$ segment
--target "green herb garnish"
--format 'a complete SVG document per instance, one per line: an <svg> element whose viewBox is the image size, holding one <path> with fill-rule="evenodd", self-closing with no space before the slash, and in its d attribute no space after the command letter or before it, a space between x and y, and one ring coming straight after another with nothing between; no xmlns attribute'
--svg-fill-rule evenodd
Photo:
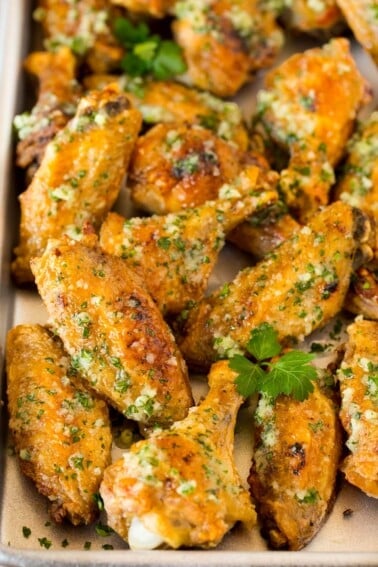
<svg viewBox="0 0 378 567"><path fill-rule="evenodd" d="M114 32L118 40L126 46L124 47L131 47L136 44L146 41L149 35L150 35L150 31L146 23L142 22L134 24L125 18L116 18L114 26Z"/></svg>
<svg viewBox="0 0 378 567"><path fill-rule="evenodd" d="M113 529L109 526L101 523L100 521L95 527L96 534L102 537L107 537L114 533Z"/></svg>
<svg viewBox="0 0 378 567"><path fill-rule="evenodd" d="M272 363L267 360L280 354L282 349L278 339L278 333L270 324L264 323L251 332L249 341L246 346L247 351L258 361L254 362L239 354L233 356L229 362L230 368L238 373L235 383L240 394L246 397L258 392L263 393L273 399L281 394L292 395L295 400L302 401L314 390L313 382L317 377L317 370L311 363L315 355L295 350L283 354L277 361Z"/></svg>
<svg viewBox="0 0 378 567"><path fill-rule="evenodd" d="M317 502L320 497L318 492L315 488L311 488L302 496L304 497L300 497L296 495L296 499L301 503L308 504L313 504Z"/></svg>
<svg viewBox="0 0 378 567"><path fill-rule="evenodd" d="M124 18L115 19L114 32L117 38L124 46L127 52L121 62L121 66L126 73L132 77L139 77L147 75L152 75L155 79L162 80L166 80L176 75L182 74L187 68L180 46L171 40L164 40L156 34L151 34L150 30L145 22L135 24Z"/></svg>
<svg viewBox="0 0 378 567"><path fill-rule="evenodd" d="M29 538L32 532L31 533L31 529L25 526L23 526L22 529L23 536L26 538Z"/></svg>
<svg viewBox="0 0 378 567"><path fill-rule="evenodd" d="M104 509L104 503L100 493L94 493L92 497L99 511L103 511Z"/></svg>
<svg viewBox="0 0 378 567"><path fill-rule="evenodd" d="M45 537L41 538L38 538L38 539L40 546L45 548L48 549L51 547L52 543L52 542Z"/></svg>

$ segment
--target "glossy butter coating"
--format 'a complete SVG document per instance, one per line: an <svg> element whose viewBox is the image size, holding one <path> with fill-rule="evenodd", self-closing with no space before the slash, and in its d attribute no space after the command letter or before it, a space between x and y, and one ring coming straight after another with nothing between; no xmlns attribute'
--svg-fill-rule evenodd
<svg viewBox="0 0 378 567"><path fill-rule="evenodd" d="M32 267L38 289L46 305L53 328L60 337L73 360L73 365L96 391L127 417L148 425L170 423L185 416L192 403L192 398L185 364L177 347L171 332L140 278L119 258L106 254L95 247L90 247L67 240L51 240L42 257L33 260Z"/></svg>
<svg viewBox="0 0 378 567"><path fill-rule="evenodd" d="M346 143L353 129L354 121L361 106L369 100L367 83L360 73L350 53L348 40L342 38L337 38L320 48L315 48L293 55L265 77L265 90L258 92L258 120L269 142L273 141L288 152L290 157L287 168L281 171L280 185L288 204L303 224L320 208L329 202L329 191L335 179L334 168L344 153Z"/></svg>
<svg viewBox="0 0 378 567"><path fill-rule="evenodd" d="M258 0L241 0L235 3L229 0L213 1L184 0L176 2L173 11L176 18L172 26L176 41L182 47L188 67L188 73L194 85L222 97L232 96L249 80L257 70L269 66L282 46L283 36L275 18L276 14Z"/></svg>
<svg viewBox="0 0 378 567"><path fill-rule="evenodd" d="M79 377L72 374L70 358L63 348L61 341L47 329L39 325L19 325L8 332L6 357L8 406L10 417L9 425L22 471L34 481L38 490L50 500L50 515L58 524L66 518L75 525L91 523L96 517L99 511L93 497L98 491L104 470L110 463L112 438L107 406L104 401L88 391Z"/></svg>
<svg viewBox="0 0 378 567"><path fill-rule="evenodd" d="M277 200L278 195L274 188L259 192L257 185L259 174L258 168L252 166L242 171L233 182L224 186L224 191L220 190L223 197L196 207L186 209L181 212L142 218L135 217L127 220L115 213L110 213L102 225L100 235L100 244L106 252L119 256L144 279L149 291L163 313L178 313L188 305L199 300L204 296L209 279L225 241L225 234L246 218L266 208Z"/></svg>
<svg viewBox="0 0 378 567"><path fill-rule="evenodd" d="M344 359L338 374L342 399L340 416L343 425L348 434L347 447L351 451L342 464L342 470L350 483L358 487L370 496L378 498L378 389L377 382L378 360L377 352L378 336L378 323L373 321L357 320L347 328L349 339Z"/></svg>
<svg viewBox="0 0 378 567"><path fill-rule="evenodd" d="M341 432L334 403L316 387L306 400L300 402L286 396L280 396L274 403L264 397L260 399L255 416L257 439L249 481L253 498L263 525L263 534L267 539L271 547L298 550L305 546L316 534L325 520L334 498L335 485L341 450Z"/></svg>
<svg viewBox="0 0 378 567"><path fill-rule="evenodd" d="M180 347L189 364L205 366L215 359L244 351L252 330L263 322L269 323L277 330L281 343L288 344L302 340L316 329L321 327L340 311L348 289L354 263L360 250L371 254L370 248L365 245L370 233L370 225L363 213L340 201L331 205L313 217L309 223L254 267L248 267L241 271L234 280L197 304L189 313L180 343Z"/></svg>
<svg viewBox="0 0 378 567"><path fill-rule="evenodd" d="M18 282L33 281L30 269L30 261L32 257L42 254L49 238L59 237L65 234L77 239L81 237L83 226L90 221L97 229L107 213L113 205L119 193L133 147L141 125L141 116L138 110L131 108L130 100L115 86L110 86L102 91L95 91L82 98L75 116L69 123L47 146L42 162L29 187L20 197L21 209L20 241L15 250L16 258L12 266L14 274Z"/></svg>
<svg viewBox="0 0 378 567"><path fill-rule="evenodd" d="M233 460L233 438L237 412L243 400L237 392L234 382L235 374L229 367L227 361L221 361L212 367L209 377L210 392L199 406L193 408L184 420L174 423L170 429L153 433L149 439L135 443L127 453L108 468L101 487L101 492L110 525L125 539L130 539L129 529L136 519L150 532L159 538L162 544L175 548L182 547L215 547L237 520L255 524L256 516L247 491L243 486Z"/></svg>

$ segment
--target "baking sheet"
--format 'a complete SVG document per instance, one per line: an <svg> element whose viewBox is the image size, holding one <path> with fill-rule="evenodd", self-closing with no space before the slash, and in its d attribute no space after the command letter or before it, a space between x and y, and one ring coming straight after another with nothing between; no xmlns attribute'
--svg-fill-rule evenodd
<svg viewBox="0 0 378 567"><path fill-rule="evenodd" d="M162 567L171 565L204 566L313 565L378 565L378 502L349 485L343 485L332 513L323 528L305 550L300 552L268 552L265 543L256 528L250 531L238 525L214 551L169 551L131 552L118 536L103 538L97 536L93 526L81 528L52 526L49 521L46 499L37 494L32 482L21 475L7 436L5 406L0 406L1 416L0 443L0 565L46 566L51 565L116 565ZM27 50L30 21L31 2L26 0L0 0L0 75L2 79L0 94L0 349L1 368L3 366L6 329L23 322L45 323L47 315L43 304L34 292L14 289L10 281L9 273L11 250L17 239L18 225L18 213L16 195L22 187L12 168L12 119L14 114L25 108L25 96L20 62ZM252 409L245 406L240 412L236 434L236 454L237 463L244 480L249 470L252 444L249 426ZM246 256L238 255L229 247L222 254L211 281L212 288L231 277L246 261ZM373 86L375 92L374 100L365 113L378 104L378 72L370 59L358 46L354 46L354 53L362 72ZM254 84L243 89L238 98L247 118L253 110L256 90L261 87L261 76ZM316 43L312 40L290 42L277 63L293 51L310 47ZM53 542L49 550L41 548L38 538L45 538ZM203 382L195 381L195 392L197 399L204 390ZM23 537L22 526L30 527L32 534L27 538ZM346 519L343 515L343 510L353 509L353 514ZM5 378L1 383L3 400L5 400ZM84 550L84 543L91 541L91 550ZM114 550L104 550L102 545L113 545ZM62 541L66 539L70 544L63 550Z"/></svg>

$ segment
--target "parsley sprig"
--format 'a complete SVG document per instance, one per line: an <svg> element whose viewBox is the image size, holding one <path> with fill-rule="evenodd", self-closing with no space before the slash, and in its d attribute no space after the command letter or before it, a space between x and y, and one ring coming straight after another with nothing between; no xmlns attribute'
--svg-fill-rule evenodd
<svg viewBox="0 0 378 567"><path fill-rule="evenodd" d="M256 362L251 361L242 355L237 354L232 357L229 362L231 369L238 373L235 383L240 394L246 397L258 392L263 393L274 399L281 394L291 395L296 400L303 401L314 389L313 381L317 378L317 369L311 364L314 354L293 350L284 354L274 362L268 362L268 360L281 354L282 348L278 340L278 333L269 323L263 323L253 330L250 335L250 339L246 346L247 351L255 358Z"/></svg>
<svg viewBox="0 0 378 567"><path fill-rule="evenodd" d="M147 75L151 75L158 80L166 80L174 76L185 72L187 68L180 46L171 40L164 40L159 36L155 34L151 34L149 27L145 22L140 22L135 24L125 18L116 18L114 26L114 32L118 40L123 44L127 51L121 62L121 66L126 73L133 77L139 77Z"/></svg>

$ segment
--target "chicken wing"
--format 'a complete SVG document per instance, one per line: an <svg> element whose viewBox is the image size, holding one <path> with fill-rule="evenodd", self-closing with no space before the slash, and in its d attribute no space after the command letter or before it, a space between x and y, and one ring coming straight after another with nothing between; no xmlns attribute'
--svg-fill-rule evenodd
<svg viewBox="0 0 378 567"><path fill-rule="evenodd" d="M302 32L313 34L317 36L321 35L326 36L333 32L341 26L343 21L341 13L336 0L323 0L319 1L307 0L291 0L287 2L284 1L287 7L283 14L283 18L285 22L289 27Z"/></svg>
<svg viewBox="0 0 378 567"><path fill-rule="evenodd" d="M89 523L95 519L98 510L93 497L98 491L105 467L109 465L112 440L107 405L88 392L78 378L72 374L69 357L64 350L60 340L44 327L37 325L19 325L8 332L6 360L8 383L7 388L10 419L9 423L22 471L35 482L38 490L49 499L51 516L59 524L65 517L75 525Z"/></svg>
<svg viewBox="0 0 378 567"><path fill-rule="evenodd" d="M347 148L348 152L346 161L343 168L343 173L335 188L335 197L361 209L372 216L378 224L378 112L374 112L368 120L360 124L358 130L348 144ZM378 290L377 259L369 266L364 266L357 271L353 278L350 292L347 297L345 305L347 309L357 314L361 313L368 318L378 319ZM376 249L376 257L378 252Z"/></svg>
<svg viewBox="0 0 378 567"><path fill-rule="evenodd" d="M261 259L271 252L280 244L292 236L295 232L299 230L300 226L291 215L280 210L280 202L278 205L274 205L269 209L263 209L260 214L252 215L247 221L240 224L228 234L227 239L236 245L242 250L251 254L257 259Z"/></svg>
<svg viewBox="0 0 378 567"><path fill-rule="evenodd" d="M169 81L159 81L143 80L139 78L134 79L123 75L119 76L109 75L91 75L84 80L85 87L92 89L102 88L113 81L117 81L121 89L125 91L142 114L144 122L148 124L175 122L180 122L192 125L197 124L212 131L221 138L236 145L243 151L247 150L248 144L248 133L243 121L242 114L237 104L230 101L224 101L206 92L201 92L183 85Z"/></svg>
<svg viewBox="0 0 378 567"><path fill-rule="evenodd" d="M148 425L170 423L186 416L192 400L185 364L175 343L172 334L154 302L145 289L145 283L119 258L105 254L95 247L90 247L67 239L51 240L42 257L32 260L32 268L40 294L46 305L54 330L61 338L67 351L73 358L73 365L94 390L107 398L112 405L127 417ZM87 244L95 245L96 238L91 242L87 236Z"/></svg>
<svg viewBox="0 0 378 567"><path fill-rule="evenodd" d="M164 544L174 548L184 546L215 547L238 520L255 524L256 516L247 491L243 488L242 483L233 461L233 439L236 416L243 399L237 392L234 381L236 375L229 367L227 361L220 361L212 367L209 377L210 392L200 405L192 409L189 415L183 421L174 423L169 430L155 432L149 439L136 443L123 457L108 468L100 489L108 516L108 522L129 544L132 549L150 549Z"/></svg>
<svg viewBox="0 0 378 567"><path fill-rule="evenodd" d="M335 197L342 200L371 214L378 222L378 111L376 111L364 122L360 124L357 131L347 145L347 158L343 167L343 172L335 188Z"/></svg>
<svg viewBox="0 0 378 567"><path fill-rule="evenodd" d="M42 24L46 38L45 43L46 48L53 51L60 46L67 46L80 58L85 58L85 62L93 72L104 73L118 67L123 54L123 50L116 41L109 24L112 17L112 11L108 0L38 0L38 8L35 12L37 18Z"/></svg>
<svg viewBox="0 0 378 567"><path fill-rule="evenodd" d="M221 187L219 192L227 198L210 201L199 207L163 216L156 215L148 218L132 218L127 220L115 213L110 213L102 225L100 235L100 245L107 253L122 257L133 270L139 273L160 310L165 314L178 313L184 309L188 303L195 302L203 297L210 276L224 243L225 234L250 215L263 209L277 200L278 194L273 188L259 193L256 188L259 171L258 167L252 166L244 170L232 183Z"/></svg>
<svg viewBox="0 0 378 567"><path fill-rule="evenodd" d="M366 266L363 266L354 272L351 283L351 286L344 304L344 308L352 313L364 316L365 318L378 321L378 269L377 269L376 261Z"/></svg>
<svg viewBox="0 0 378 567"><path fill-rule="evenodd" d="M289 206L298 215L300 222L306 222L320 206L327 204L330 188L334 181L334 167L343 155L345 145L351 133L356 114L362 104L368 101L367 84L359 72L356 65L349 52L348 40L339 38L320 48L315 48L292 56L276 69L268 74L265 81L266 90L261 91L258 95L258 123L268 138L287 150L290 154L289 167L281 172L281 187Z"/></svg>
<svg viewBox="0 0 378 567"><path fill-rule="evenodd" d="M287 206L281 198L271 206L263 208L260 212L256 212L244 222L237 225L231 232L227 234L227 240L235 245L242 250L251 254L258 260L263 258L285 240L291 237L295 231L299 230L300 226L288 212ZM269 165L262 148L259 146L248 152L248 158L259 167L261 171L259 177L258 184L260 191L265 191L272 188L272 172Z"/></svg>
<svg viewBox="0 0 378 567"><path fill-rule="evenodd" d="M342 12L349 26L352 30L356 38L371 55L378 65L378 9L377 2L373 0L336 0L338 5Z"/></svg>
<svg viewBox="0 0 378 567"><path fill-rule="evenodd" d="M192 127L181 123L157 124L137 141L130 165L128 184L131 190L131 198L138 207L153 213L162 214L179 211L184 208L193 207L217 198L220 187L226 183L232 182L241 170L245 155L236 148L214 135L210 130L197 126Z"/></svg>
<svg viewBox="0 0 378 567"><path fill-rule="evenodd" d="M187 64L190 78L194 85L222 97L234 95L252 76L256 71L270 65L283 43L283 36L280 29L276 24L275 13L258 0L241 0L237 2L230 0L205 0L201 2L194 0L179 0L172 10L177 19L173 22L172 27L177 43L182 47Z"/></svg>
<svg viewBox="0 0 378 567"><path fill-rule="evenodd" d="M258 513L263 525L262 533L267 539L271 547L298 550L305 546L316 534L325 520L334 500L335 484L341 450L341 433L336 411L333 402L316 387L306 400L300 402L286 396L280 396L274 403L267 397L261 397L256 410L255 417L257 444L255 449L249 482Z"/></svg>
<svg viewBox="0 0 378 567"><path fill-rule="evenodd" d="M378 335L378 322L356 320L347 330L349 337L345 356L338 374L340 385L342 400L340 415L342 423L348 434L347 448L351 451L342 464L342 469L348 481L373 497L378 498L378 415L377 411L378 399L378 357L377 353Z"/></svg>
<svg viewBox="0 0 378 567"><path fill-rule="evenodd" d="M30 259L42 253L49 238L60 236L65 233L74 238L80 238L83 224L90 221L97 228L116 200L141 123L141 116L138 110L131 108L129 100L113 85L101 92L92 92L80 101L75 117L48 145L41 165L27 190L20 196L21 212L20 242L15 251L17 257L12 266L14 275L19 282L33 281L30 269Z"/></svg>
<svg viewBox="0 0 378 567"><path fill-rule="evenodd" d="M33 52L25 59L24 66L27 72L37 77L39 82L38 100L31 112L26 112L15 117L14 121L20 140L17 146L17 158L16 162L19 167L28 168L27 177L30 182L41 161L47 144L67 123L75 113L81 91L80 87L76 80L76 60L69 48L63 47L54 53L46 52Z"/></svg>
<svg viewBox="0 0 378 567"><path fill-rule="evenodd" d="M176 0L110 0L111 3L117 5L121 6L127 9L130 13L143 14L148 15L157 18L161 18L169 14L170 11L175 4Z"/></svg>
<svg viewBox="0 0 378 567"><path fill-rule="evenodd" d="M279 340L286 345L303 338L324 325L341 309L348 288L354 262L363 261L361 256L373 254L366 241L372 236L370 223L362 212L338 201L317 214L309 223L280 246L269 256L254 267L242 270L233 281L200 302L189 311L179 346L189 364L202 367L218 358L244 351L252 329L264 322L270 323L278 332Z"/></svg>

